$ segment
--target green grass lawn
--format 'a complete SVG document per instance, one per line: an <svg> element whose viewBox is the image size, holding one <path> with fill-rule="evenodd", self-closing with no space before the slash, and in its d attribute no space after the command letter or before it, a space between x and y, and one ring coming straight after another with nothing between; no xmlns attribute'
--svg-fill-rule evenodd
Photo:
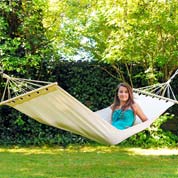
<svg viewBox="0 0 178 178"><path fill-rule="evenodd" d="M10 148L0 147L0 178L178 178L178 149L171 150L165 149L152 150L148 149L124 148L117 146L81 146L71 146L65 149L59 147L55 147L51 148L45 147L40 148L38 147L26 148L16 147Z"/></svg>

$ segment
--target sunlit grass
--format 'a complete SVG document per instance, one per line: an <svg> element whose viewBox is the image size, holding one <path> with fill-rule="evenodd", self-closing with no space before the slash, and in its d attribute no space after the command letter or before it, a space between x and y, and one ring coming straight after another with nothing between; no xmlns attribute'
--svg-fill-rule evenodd
<svg viewBox="0 0 178 178"><path fill-rule="evenodd" d="M27 154L57 154L65 152L86 152L105 153L112 153L121 151L122 152L127 152L127 154L131 155L135 154L133 155L178 155L178 147L177 149L163 148L151 149L133 148L127 148L116 146L78 146L74 145L76 146L70 146L66 148L60 147L29 147L25 148L16 146L14 147L2 147L0 148L0 152L20 153Z"/></svg>
<svg viewBox="0 0 178 178"><path fill-rule="evenodd" d="M178 155L178 149L145 149L135 148L131 148L127 150L130 151L134 153L136 155L159 155L157 156L164 155L162 156L171 155Z"/></svg>
<svg viewBox="0 0 178 178"><path fill-rule="evenodd" d="M0 147L0 160L1 158L0 167L0 178L61 178L123 178L148 178L169 178L178 177L178 149L149 149L131 148L127 148L116 146L91 146L87 145L83 146L76 145L74 146L70 146L66 148L60 147L30 147L26 148L18 147Z"/></svg>

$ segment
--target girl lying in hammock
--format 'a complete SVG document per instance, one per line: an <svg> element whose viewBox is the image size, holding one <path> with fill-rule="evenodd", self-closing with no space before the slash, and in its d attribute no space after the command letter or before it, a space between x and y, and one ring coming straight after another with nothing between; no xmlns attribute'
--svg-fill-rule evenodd
<svg viewBox="0 0 178 178"><path fill-rule="evenodd" d="M112 113L112 125L118 129L122 130L132 126L134 123L136 114L143 122L147 120L147 118L138 104L134 102L133 96L133 92L131 86L126 83L122 83L118 85L116 90L113 104L111 105Z"/></svg>

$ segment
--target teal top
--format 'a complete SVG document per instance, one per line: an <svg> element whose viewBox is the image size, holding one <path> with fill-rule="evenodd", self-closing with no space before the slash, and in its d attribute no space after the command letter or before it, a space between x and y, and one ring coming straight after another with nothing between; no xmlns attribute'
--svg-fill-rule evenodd
<svg viewBox="0 0 178 178"><path fill-rule="evenodd" d="M117 109L113 112L112 117L112 125L118 129L121 130L125 129L129 127L133 126L135 120L135 116L133 110L129 109L128 109L124 111L121 110L121 109Z"/></svg>

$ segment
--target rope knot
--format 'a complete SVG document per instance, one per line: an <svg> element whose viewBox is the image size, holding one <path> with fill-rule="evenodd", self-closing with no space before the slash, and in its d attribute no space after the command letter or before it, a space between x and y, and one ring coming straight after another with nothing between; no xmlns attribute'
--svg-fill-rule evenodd
<svg viewBox="0 0 178 178"><path fill-rule="evenodd" d="M8 80L10 80L11 77L6 74L2 73L2 77Z"/></svg>

